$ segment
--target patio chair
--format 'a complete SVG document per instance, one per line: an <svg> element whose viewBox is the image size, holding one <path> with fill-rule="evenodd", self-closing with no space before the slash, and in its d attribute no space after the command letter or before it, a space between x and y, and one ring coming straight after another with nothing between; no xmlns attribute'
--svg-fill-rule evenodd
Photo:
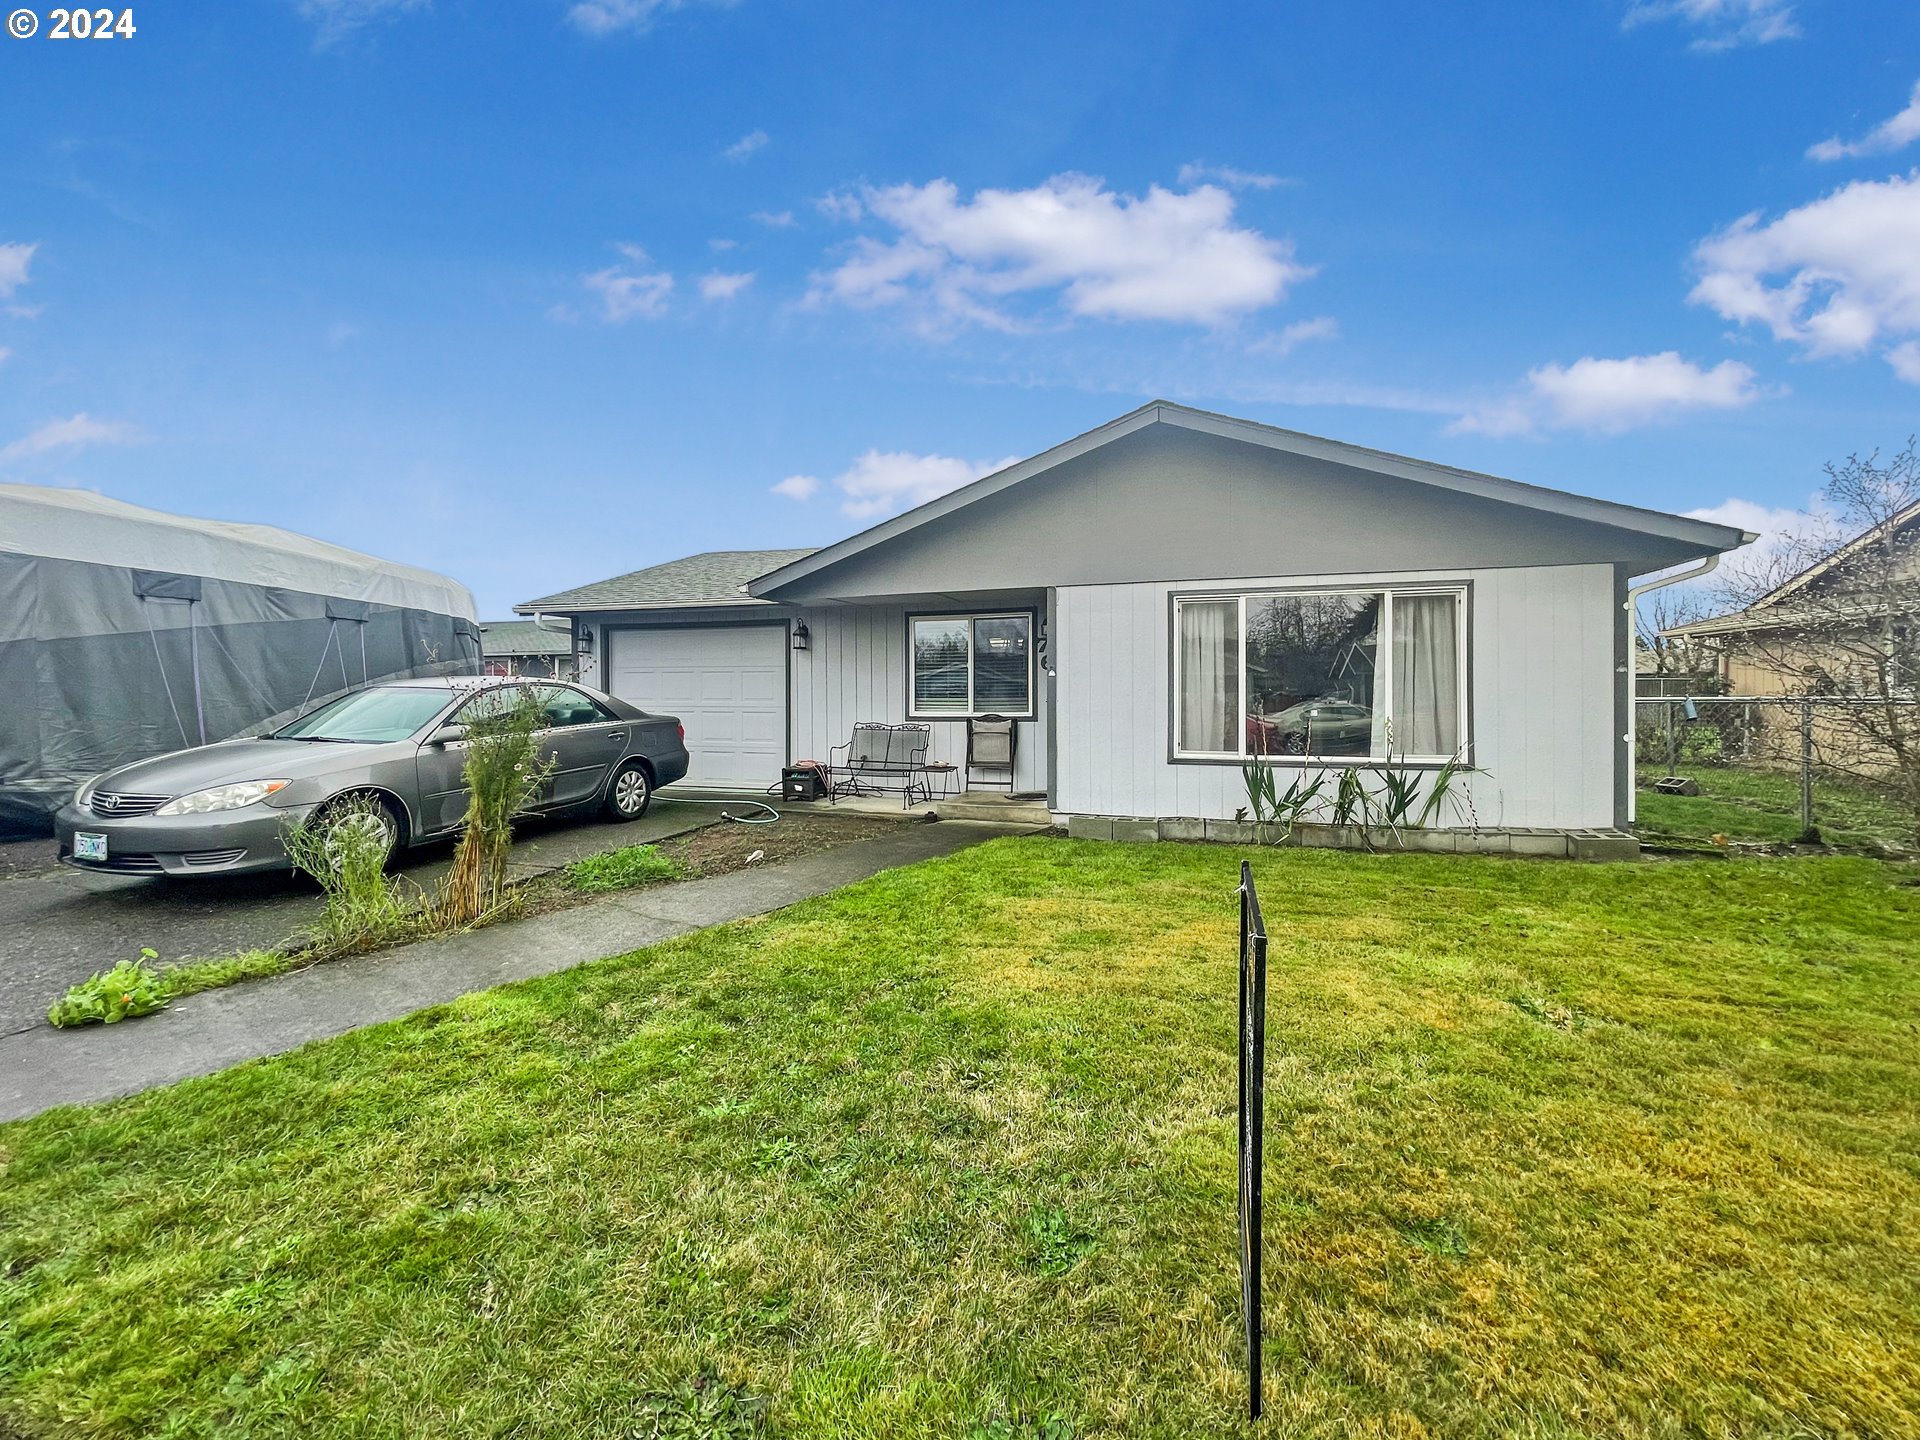
<svg viewBox="0 0 1920 1440"><path fill-rule="evenodd" d="M1000 773L1003 777L983 782L995 786L1004 785L1010 796L1014 789L1014 773L1017 733L1014 721L1000 714L985 714L968 720L967 788L973 788L975 770Z"/></svg>

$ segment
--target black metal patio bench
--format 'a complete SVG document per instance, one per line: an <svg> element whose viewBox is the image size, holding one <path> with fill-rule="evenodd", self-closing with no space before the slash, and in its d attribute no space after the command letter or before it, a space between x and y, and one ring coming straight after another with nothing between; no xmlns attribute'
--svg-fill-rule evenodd
<svg viewBox="0 0 1920 1440"><path fill-rule="evenodd" d="M926 759L931 739L931 727L924 724L892 724L856 722L849 742L831 748L828 767L829 799L836 802L840 797L900 791L904 809L917 799L932 800L931 775L937 768Z"/></svg>

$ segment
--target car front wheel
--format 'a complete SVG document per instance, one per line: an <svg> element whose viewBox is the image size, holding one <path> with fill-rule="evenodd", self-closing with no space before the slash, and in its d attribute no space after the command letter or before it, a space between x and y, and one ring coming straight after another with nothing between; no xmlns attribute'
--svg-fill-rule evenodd
<svg viewBox="0 0 1920 1440"><path fill-rule="evenodd" d="M652 788L651 779L645 767L638 762L630 761L623 765L615 774L609 786L604 811L608 819L618 822L633 821L644 815L650 804Z"/></svg>
<svg viewBox="0 0 1920 1440"><path fill-rule="evenodd" d="M371 796L355 794L330 803L316 822L333 865L339 867L341 848L362 839L380 853L382 869L391 868L397 856L401 835L400 822L387 803Z"/></svg>

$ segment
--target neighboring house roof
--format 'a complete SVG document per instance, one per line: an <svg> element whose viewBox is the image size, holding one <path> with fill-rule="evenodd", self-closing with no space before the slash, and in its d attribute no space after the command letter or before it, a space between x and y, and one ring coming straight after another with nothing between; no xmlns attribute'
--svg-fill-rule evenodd
<svg viewBox="0 0 1920 1440"><path fill-rule="evenodd" d="M565 613L754 605L765 603L747 594L744 587L752 578L801 560L813 552L805 548L708 552L674 560L514 606L516 614Z"/></svg>
<svg viewBox="0 0 1920 1440"><path fill-rule="evenodd" d="M1826 556L1793 575L1742 610L1668 628L1661 634L1679 636L1705 636L1743 633L1756 630L1789 628L1806 619L1806 611L1796 611L1785 602L1837 569L1868 546L1911 527L1920 532L1920 502L1861 532ZM1916 568L1915 578L1920 581L1920 568ZM1920 547L1913 553L1920 558Z"/></svg>
<svg viewBox="0 0 1920 1440"><path fill-rule="evenodd" d="M1401 456L1157 400L1082 435L826 547L806 553L752 580L750 592L766 598L796 581L890 541L1155 423L1179 427L1481 498L1500 501L1556 515L1656 537L1690 547L1697 556L1720 553L1759 538L1737 528L1569 493Z"/></svg>
<svg viewBox="0 0 1920 1440"><path fill-rule="evenodd" d="M573 650L569 633L549 630L529 620L484 622L480 625L483 656L490 658L499 657L568 655Z"/></svg>

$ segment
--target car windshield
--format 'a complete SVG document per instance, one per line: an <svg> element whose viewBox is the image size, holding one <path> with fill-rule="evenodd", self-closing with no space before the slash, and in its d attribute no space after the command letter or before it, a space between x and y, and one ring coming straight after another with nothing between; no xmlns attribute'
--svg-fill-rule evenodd
<svg viewBox="0 0 1920 1440"><path fill-rule="evenodd" d="M451 696L445 688L376 687L351 694L324 705L275 732L275 738L364 743L376 743L405 739L416 732L446 706Z"/></svg>

